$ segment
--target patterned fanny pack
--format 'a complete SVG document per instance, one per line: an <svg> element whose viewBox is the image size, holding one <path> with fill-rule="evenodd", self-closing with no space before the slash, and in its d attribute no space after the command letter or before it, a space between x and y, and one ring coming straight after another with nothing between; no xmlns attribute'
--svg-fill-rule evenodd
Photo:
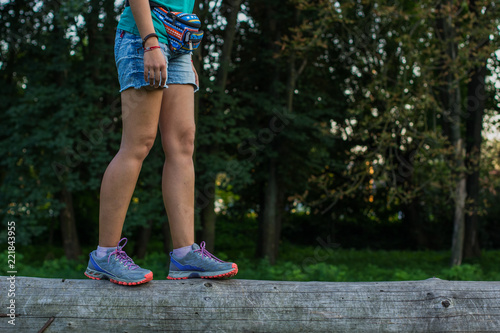
<svg viewBox="0 0 500 333"><path fill-rule="evenodd" d="M204 34L201 29L201 23L197 15L188 13L178 12L173 12L159 4L150 0L149 2L151 9L154 14L164 25L167 33L170 51L184 53L190 53L199 47ZM125 1L125 6L129 6L128 0Z"/></svg>
<svg viewBox="0 0 500 333"><path fill-rule="evenodd" d="M188 13L176 12L169 11L163 7L155 7L151 8L153 12L164 25L168 36L169 44L170 49L175 52L186 53L190 53L199 47L204 34L201 29L201 23L197 15Z"/></svg>

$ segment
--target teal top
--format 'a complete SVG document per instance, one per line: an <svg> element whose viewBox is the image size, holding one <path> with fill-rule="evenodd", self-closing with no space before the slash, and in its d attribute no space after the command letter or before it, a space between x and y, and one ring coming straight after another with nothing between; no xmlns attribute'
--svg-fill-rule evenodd
<svg viewBox="0 0 500 333"><path fill-rule="evenodd" d="M157 3L175 12L179 12L192 13L193 11L195 0L153 0ZM117 28L131 33L140 36L140 34L134 19L130 6L126 6L120 18ZM159 40L160 42L168 44L167 33L165 27L161 21L152 13L153 24L155 29L156 34L159 36Z"/></svg>

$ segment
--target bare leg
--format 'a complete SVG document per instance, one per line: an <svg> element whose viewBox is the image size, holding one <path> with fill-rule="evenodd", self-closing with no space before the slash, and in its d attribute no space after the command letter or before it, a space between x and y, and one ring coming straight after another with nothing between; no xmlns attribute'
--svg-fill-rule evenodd
<svg viewBox="0 0 500 333"><path fill-rule="evenodd" d="M164 203L168 216L174 249L194 244L194 191L195 179L193 157L195 132L194 109L194 93L193 86L171 84L164 92L160 117L160 129L165 157L163 172L162 187Z"/></svg>
<svg viewBox="0 0 500 333"><path fill-rule="evenodd" d="M120 239L127 210L131 200L143 162L154 143L157 132L163 89L147 90L143 88L138 90L131 88L122 92L122 118L123 128L120 149L108 166L102 180L100 196L99 227L99 245L105 247L115 247Z"/></svg>

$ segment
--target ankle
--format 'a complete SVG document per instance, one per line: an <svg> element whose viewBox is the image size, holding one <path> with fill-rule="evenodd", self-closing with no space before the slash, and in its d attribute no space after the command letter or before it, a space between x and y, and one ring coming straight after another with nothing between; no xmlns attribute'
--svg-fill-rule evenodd
<svg viewBox="0 0 500 333"><path fill-rule="evenodd" d="M173 251L173 255L177 258L182 258L188 254L192 249L192 246L190 245L188 246L186 246L174 249Z"/></svg>
<svg viewBox="0 0 500 333"><path fill-rule="evenodd" d="M107 253L109 249L115 250L117 249L116 245L115 247L104 247L98 246L96 250L96 257L99 259L105 256Z"/></svg>

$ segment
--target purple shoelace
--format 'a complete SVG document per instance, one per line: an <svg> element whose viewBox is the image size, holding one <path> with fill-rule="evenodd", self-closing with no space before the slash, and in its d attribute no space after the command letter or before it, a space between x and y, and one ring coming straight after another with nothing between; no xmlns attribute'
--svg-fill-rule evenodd
<svg viewBox="0 0 500 333"><path fill-rule="evenodd" d="M115 250L109 254L108 259L108 264L112 255L116 255L116 258L121 262L119 263L123 263L125 267L127 267L132 270L138 268L139 266L133 262L133 261L126 253L126 252L122 250L128 241L127 238L122 238L119 242L117 246L116 250ZM124 240L126 242L122 245L119 244Z"/></svg>
<svg viewBox="0 0 500 333"><path fill-rule="evenodd" d="M195 250L192 252L197 252L201 253L203 259L204 256L214 259L215 261L222 262L226 262L218 258L213 255L207 250L205 248L205 241L202 241L200 244L200 249Z"/></svg>

